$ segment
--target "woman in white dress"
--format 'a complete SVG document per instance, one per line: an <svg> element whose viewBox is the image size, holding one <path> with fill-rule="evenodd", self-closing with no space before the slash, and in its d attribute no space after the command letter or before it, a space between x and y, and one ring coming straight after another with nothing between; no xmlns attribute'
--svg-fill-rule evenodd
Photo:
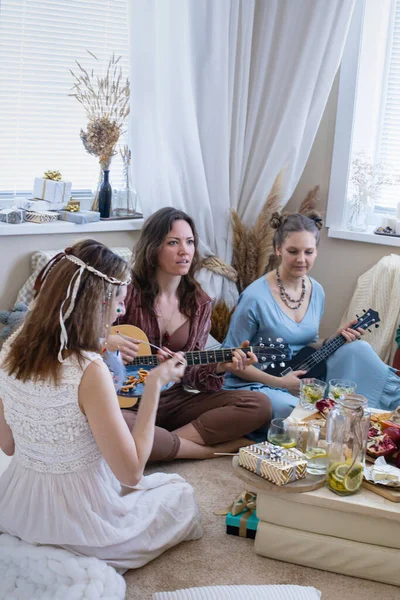
<svg viewBox="0 0 400 600"><path fill-rule="evenodd" d="M153 444L155 420L161 387L171 381L178 382L183 375L185 364L183 354L176 354L149 373L135 424L130 432L121 413L111 375L100 355L105 349L109 325L124 312L124 300L130 272L128 265L105 246L92 240L84 240L54 258L44 274L41 289L21 329L8 340L0 354L0 448L14 458L0 479L0 532L8 533L30 543L58 545L82 555L95 556L121 570L140 567L181 541L197 539L203 534L192 487L177 475L155 474L144 477L143 472Z"/></svg>

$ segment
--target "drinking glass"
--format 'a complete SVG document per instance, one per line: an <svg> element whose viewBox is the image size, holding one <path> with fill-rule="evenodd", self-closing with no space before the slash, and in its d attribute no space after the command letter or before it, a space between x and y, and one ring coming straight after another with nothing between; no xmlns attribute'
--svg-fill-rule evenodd
<svg viewBox="0 0 400 600"><path fill-rule="evenodd" d="M324 381L312 378L306 378L300 380L300 406L305 409L312 410L315 408L315 403L318 401L323 399L327 385Z"/></svg>
<svg viewBox="0 0 400 600"><path fill-rule="evenodd" d="M357 386L355 382L349 380L341 379L331 379L329 382L329 390L328 397L336 402L342 395L350 394L354 394Z"/></svg>
<svg viewBox="0 0 400 600"><path fill-rule="evenodd" d="M320 475L325 474L329 464L328 451L328 444L326 440L326 430L325 423L314 421L308 423L307 443L305 455L307 459L307 465L306 472L315 475Z"/></svg>
<svg viewBox="0 0 400 600"><path fill-rule="evenodd" d="M286 449L295 447L297 442L297 424L294 424L285 419L281 418L276 418L271 421L268 432L268 440L271 444L278 445Z"/></svg>

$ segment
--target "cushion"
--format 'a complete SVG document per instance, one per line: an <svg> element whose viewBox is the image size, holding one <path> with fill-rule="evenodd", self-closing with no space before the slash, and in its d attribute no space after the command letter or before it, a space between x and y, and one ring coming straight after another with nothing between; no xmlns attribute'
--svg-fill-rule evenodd
<svg viewBox="0 0 400 600"><path fill-rule="evenodd" d="M63 250L63 249L39 251L33 253L31 260L32 273L19 292L17 298L17 302L23 302L28 305L32 301L34 292L34 284L38 275L50 259ZM125 247L115 247L110 249L128 262L131 260L132 254L130 249Z"/></svg>
<svg viewBox="0 0 400 600"><path fill-rule="evenodd" d="M260 521L255 542L255 553L270 558L305 566L399 586L400 582L400 571L398 567L400 559L400 550L376 545L351 541L331 536L318 534L272 524Z"/></svg>
<svg viewBox="0 0 400 600"><path fill-rule="evenodd" d="M341 510L335 508L335 503L328 507L318 506L310 495L308 504L299 502L298 494L259 494L257 500L257 515L261 521L314 533L342 538L353 541L379 545L392 548L400 549L400 520L394 520L375 515L372 519L370 515L343 510L346 506L345 502L340 503ZM305 498L301 493L301 501Z"/></svg>
<svg viewBox="0 0 400 600"><path fill-rule="evenodd" d="M179 590L172 592L160 592L153 594L153 600L319 600L321 597L321 592L315 588L292 585L233 585L231 586L218 586L202 587Z"/></svg>

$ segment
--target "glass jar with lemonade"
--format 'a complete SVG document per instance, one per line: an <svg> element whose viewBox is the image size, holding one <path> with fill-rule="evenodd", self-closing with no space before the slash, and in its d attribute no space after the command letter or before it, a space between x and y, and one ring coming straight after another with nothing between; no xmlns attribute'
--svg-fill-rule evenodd
<svg viewBox="0 0 400 600"><path fill-rule="evenodd" d="M356 493L360 488L362 483L370 416L367 410L367 401L365 397L355 394L342 395L336 400L337 404L330 412L327 419L326 434L326 439L328 446L329 465L326 474L326 483L329 488L336 493L343 496Z"/></svg>

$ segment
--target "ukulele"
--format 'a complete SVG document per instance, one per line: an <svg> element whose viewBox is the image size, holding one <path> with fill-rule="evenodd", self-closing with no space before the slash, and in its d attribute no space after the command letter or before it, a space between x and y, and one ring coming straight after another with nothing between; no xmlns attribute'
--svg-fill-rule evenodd
<svg viewBox="0 0 400 600"><path fill-rule="evenodd" d="M111 333L114 334L118 332L124 336L140 341L138 354L135 359L126 364L127 376L139 373L139 369L153 368L159 364L159 360L157 355L151 353L150 344L146 335L141 329L131 325L119 325L111 328ZM291 356L290 350L288 345L283 343L282 338L277 338L276 343L269 339L265 345L261 340L258 346L251 346L240 348L244 353L253 352L256 356L264 371L271 362L280 361L280 364L284 364L282 361ZM188 366L198 365L213 364L220 362L231 362L234 348L220 348L213 350L186 351L185 356ZM121 408L129 408L135 405L138 399L143 393L143 382L136 384L129 392L118 391L118 395L119 403Z"/></svg>
<svg viewBox="0 0 400 600"><path fill-rule="evenodd" d="M296 353L292 360L284 365L271 364L267 366L266 371L269 375L284 376L292 371L303 370L308 372L301 377L314 378L324 380L327 370L326 359L339 348L347 342L343 335L340 334L318 349L316 349L310 346L306 346ZM378 312L371 309L364 311L364 315L361 318L357 315L358 322L351 326L351 329L356 330L359 328L365 330L372 326L379 327L380 318Z"/></svg>

